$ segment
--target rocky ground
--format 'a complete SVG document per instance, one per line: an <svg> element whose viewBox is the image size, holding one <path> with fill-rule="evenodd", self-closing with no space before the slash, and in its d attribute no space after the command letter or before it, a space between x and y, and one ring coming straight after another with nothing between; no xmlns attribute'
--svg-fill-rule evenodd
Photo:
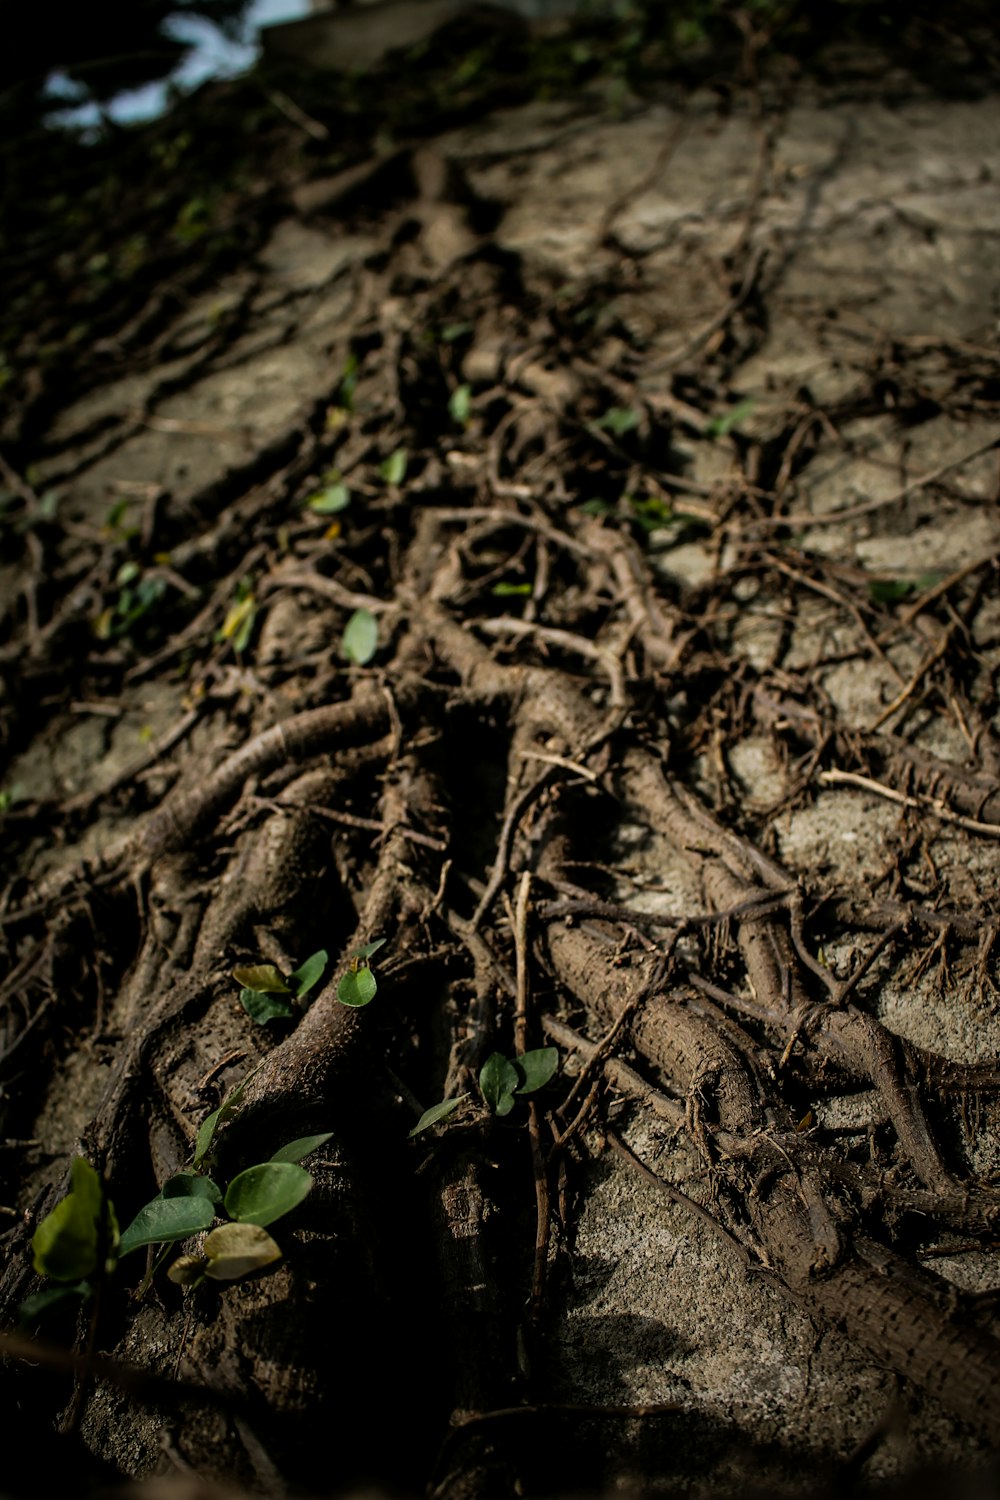
<svg viewBox="0 0 1000 1500"><path fill-rule="evenodd" d="M825 76L765 65L749 44L731 86L612 88L506 106L328 170L318 157L269 200L252 250L176 297L162 284L154 340L83 390L31 429L30 463L4 461L5 842L11 861L4 903L8 1327L37 1282L25 1246L81 1144L105 1170L122 1221L188 1158L200 1120L259 1062L247 1108L223 1137L235 1163L256 1137L334 1130L280 1271L207 1297L170 1288L109 1313L95 1345L126 1366L188 1382L180 1396L126 1392L113 1372L37 1392L13 1344L7 1370L39 1431L55 1412L90 1452L128 1476L177 1467L270 1490L284 1477L317 1486L322 1466L295 1456L331 1407L330 1343L362 1302L377 1345L362 1362L389 1416L414 1403L413 1464L387 1468L361 1444L323 1483L430 1484L438 1495L638 1488L696 1495L793 1491L821 1475L875 1481L929 1462L984 1461L998 1432L997 840L1000 835L998 285L1000 134L995 93L950 97L874 52L834 56ZM303 1016L258 1026L239 1005L233 965L271 961L286 973L319 947L331 953L326 986ZM503 1120L492 1117L475 1080L488 1053L558 1046L560 1074ZM336 998L352 951L382 936L376 1000L350 1012ZM462 1095L448 1121L407 1141L422 1107ZM253 1418L232 1414L250 1389L266 1393ZM183 1405L204 1384L217 1406Z"/></svg>

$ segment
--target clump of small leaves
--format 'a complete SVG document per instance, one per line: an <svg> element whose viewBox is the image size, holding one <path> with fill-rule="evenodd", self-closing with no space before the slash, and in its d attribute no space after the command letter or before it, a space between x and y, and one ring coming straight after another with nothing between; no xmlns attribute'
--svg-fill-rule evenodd
<svg viewBox="0 0 1000 1500"><path fill-rule="evenodd" d="M167 1270L169 1278L186 1287L205 1279L236 1280L280 1259L282 1250L264 1229L296 1208L313 1188L313 1176L298 1163L329 1140L330 1132L299 1138L280 1148L269 1160L239 1171L224 1190L211 1178L195 1170L175 1174L164 1183L157 1197L141 1208L123 1233L119 1233L114 1210L98 1173L82 1156L72 1163L72 1189L39 1224L32 1239L35 1270L60 1284L25 1300L21 1308L21 1322L30 1324L66 1299L88 1300L93 1290L91 1281L104 1255L103 1274L112 1275L124 1257L143 1247L159 1247L162 1251L153 1268L161 1264L167 1247L210 1229L198 1255L183 1255ZM202 1124L194 1160L204 1160L219 1120L234 1109L249 1078ZM214 1220L225 1215L229 1221L213 1229Z"/></svg>
<svg viewBox="0 0 1000 1500"><path fill-rule="evenodd" d="M232 978L242 986L239 998L242 1006L255 1022L263 1024L275 1019L287 1019L294 1015L293 1001L301 1002L320 980L328 960L327 950L318 950L288 976L283 975L272 963L237 968L232 971Z"/></svg>

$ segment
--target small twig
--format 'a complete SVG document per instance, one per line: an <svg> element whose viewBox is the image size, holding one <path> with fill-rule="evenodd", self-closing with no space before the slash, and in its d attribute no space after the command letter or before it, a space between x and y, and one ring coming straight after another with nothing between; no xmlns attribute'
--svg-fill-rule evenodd
<svg viewBox="0 0 1000 1500"><path fill-rule="evenodd" d="M520 750L521 759L533 760L556 766L574 773L592 783L596 783L599 779L597 774L581 764L566 757L536 751Z"/></svg>
<svg viewBox="0 0 1000 1500"><path fill-rule="evenodd" d="M507 874L513 840L518 825L525 812L552 783L553 775L549 772L543 772L541 776L518 796L506 814L498 841L496 857L489 880L471 921L472 931L477 930L495 898Z"/></svg>
<svg viewBox="0 0 1000 1500"><path fill-rule="evenodd" d="M737 1254L747 1268L758 1270L758 1265L745 1246L707 1210L684 1192L655 1173L640 1160L614 1131L609 1130L606 1135L610 1145L632 1168L653 1185L706 1224L716 1236L722 1238Z"/></svg>
<svg viewBox="0 0 1000 1500"><path fill-rule="evenodd" d="M955 813L939 799L904 794L871 778L855 773L832 769L820 773L819 780L828 785L847 785L863 789L906 808L931 813L942 821L949 822L970 832L993 838L1000 838L1000 824L986 823Z"/></svg>
<svg viewBox="0 0 1000 1500"><path fill-rule="evenodd" d="M610 705L615 708L623 708L626 702L623 671L620 660L610 651L575 633L510 617L478 621L478 628L490 635L509 635L522 638L531 637L544 643L559 647L600 663L608 676L611 690Z"/></svg>
<svg viewBox="0 0 1000 1500"><path fill-rule="evenodd" d="M330 134L328 127L307 114L296 102L279 90L267 89L266 93L268 100L280 112L312 138L319 141L328 141Z"/></svg>
<svg viewBox="0 0 1000 1500"><path fill-rule="evenodd" d="M547 1169L542 1150L539 1111L535 1099L529 1099L529 1127L536 1201L536 1229L532 1280L528 1308L528 1329L533 1333L540 1323L544 1294L550 1234L550 1210ZM519 884L514 915L515 973L516 992L515 997L514 1032L515 1055L522 1056L527 1050L527 1014L528 992L527 945L527 923L532 875L529 870L524 870Z"/></svg>
<svg viewBox="0 0 1000 1500"><path fill-rule="evenodd" d="M867 733L874 733L900 708L904 705L913 694L930 668L946 654L951 642L952 630L949 628L920 664L910 679L903 687L897 696L890 702L869 727Z"/></svg>
<svg viewBox="0 0 1000 1500"><path fill-rule="evenodd" d="M869 515L879 510L902 502L921 489L936 482L950 472L997 448L1000 444L1000 439L995 438L923 475L916 478L891 495L870 500L851 507L821 514L802 512L756 518L748 524L748 529L791 527L816 527L833 525Z"/></svg>

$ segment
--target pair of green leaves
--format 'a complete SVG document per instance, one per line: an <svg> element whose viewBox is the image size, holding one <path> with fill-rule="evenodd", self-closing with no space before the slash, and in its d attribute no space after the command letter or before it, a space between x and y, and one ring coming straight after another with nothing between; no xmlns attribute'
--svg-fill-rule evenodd
<svg viewBox="0 0 1000 1500"><path fill-rule="evenodd" d="M503 1116L512 1110L517 1096L537 1091L550 1081L558 1069L558 1051L554 1046L531 1051L512 1058L505 1058L501 1053L494 1053L485 1062L479 1076L480 1088L487 1103L496 1115ZM410 1139L447 1119L469 1095L464 1094L457 1097L445 1099L426 1110L409 1133Z"/></svg>
<svg viewBox="0 0 1000 1500"><path fill-rule="evenodd" d="M287 1019L293 1015L292 997L300 1002L321 978L329 957L325 950L318 950L286 978L272 963L237 968L232 971L232 977L241 985L240 1002L251 1018L259 1024L265 1024L274 1019Z"/></svg>
<svg viewBox="0 0 1000 1500"><path fill-rule="evenodd" d="M494 1053L485 1062L479 1076L479 1084L486 1102L497 1116L504 1116L513 1109L516 1096L537 1091L551 1080L558 1068L558 1050L552 1046L527 1052L512 1058L505 1058L501 1053Z"/></svg>

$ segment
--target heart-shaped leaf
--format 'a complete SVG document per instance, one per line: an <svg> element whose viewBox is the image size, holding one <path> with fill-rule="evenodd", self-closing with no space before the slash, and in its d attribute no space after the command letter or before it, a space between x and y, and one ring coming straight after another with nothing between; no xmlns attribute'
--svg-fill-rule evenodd
<svg viewBox="0 0 1000 1500"><path fill-rule="evenodd" d="M234 1280L261 1269L281 1258L281 1249L264 1229L253 1223L230 1223L215 1229L205 1239L203 1249L205 1259L204 1274L214 1280Z"/></svg>
<svg viewBox="0 0 1000 1500"><path fill-rule="evenodd" d="M558 1068L559 1062L558 1050L552 1046L527 1052L514 1059L514 1064L521 1077L517 1093L530 1093L542 1088L554 1075Z"/></svg>
<svg viewBox="0 0 1000 1500"><path fill-rule="evenodd" d="M196 1167L207 1157L218 1126L236 1111L247 1086L263 1064L263 1060L244 1077L238 1086L233 1089L220 1106L203 1121L197 1133L193 1161Z"/></svg>
<svg viewBox="0 0 1000 1500"><path fill-rule="evenodd" d="M271 1156L271 1162L279 1162L298 1163L332 1138L333 1131L297 1139L282 1147Z"/></svg>
<svg viewBox="0 0 1000 1500"><path fill-rule="evenodd" d="M349 970L339 981L337 993L338 1001L346 1006L357 1008L369 1004L377 992L377 985L375 977L370 968L364 967L356 970Z"/></svg>
<svg viewBox="0 0 1000 1500"><path fill-rule="evenodd" d="M182 1240L209 1227L215 1216L215 1206L207 1197L197 1196L156 1198L142 1208L122 1236L119 1248L119 1257L124 1256L145 1245Z"/></svg>
<svg viewBox="0 0 1000 1500"><path fill-rule="evenodd" d="M293 1163L272 1161L253 1166L238 1174L229 1184L224 1201L226 1211L232 1219L244 1223L262 1226L268 1225L289 1212L303 1200L313 1186L313 1179L307 1171Z"/></svg>
<svg viewBox="0 0 1000 1500"><path fill-rule="evenodd" d="M494 1053L486 1061L480 1073L479 1080L481 1090L490 1108L499 1116L507 1115L513 1107L515 1094L521 1082L521 1076L516 1067L499 1053Z"/></svg>
<svg viewBox="0 0 1000 1500"><path fill-rule="evenodd" d="M385 460L380 465L380 475L389 485L396 485L401 484L406 474L408 463L408 457L406 448L398 448Z"/></svg>

